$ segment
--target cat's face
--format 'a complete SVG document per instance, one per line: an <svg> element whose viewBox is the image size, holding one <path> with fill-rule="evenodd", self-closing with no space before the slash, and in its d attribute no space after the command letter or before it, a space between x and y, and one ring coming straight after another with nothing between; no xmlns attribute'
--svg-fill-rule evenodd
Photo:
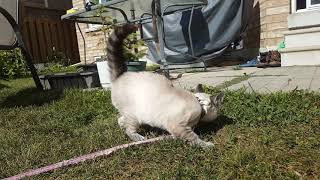
<svg viewBox="0 0 320 180"><path fill-rule="evenodd" d="M203 89L201 84L199 84L196 89L194 94L195 96L198 100L203 109L205 114L204 115L200 121L205 122L209 122L213 121L217 118L219 110L224 98L224 93L221 93L216 96L212 96L208 94L204 93Z"/></svg>

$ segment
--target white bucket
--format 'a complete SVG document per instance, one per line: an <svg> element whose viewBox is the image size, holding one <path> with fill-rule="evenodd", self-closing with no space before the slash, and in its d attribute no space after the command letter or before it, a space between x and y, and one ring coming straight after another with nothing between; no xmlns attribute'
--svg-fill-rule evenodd
<svg viewBox="0 0 320 180"><path fill-rule="evenodd" d="M109 69L108 61L98 61L96 62L97 66L98 72L101 85L103 88L107 88L106 89L111 87L111 78L110 74Z"/></svg>

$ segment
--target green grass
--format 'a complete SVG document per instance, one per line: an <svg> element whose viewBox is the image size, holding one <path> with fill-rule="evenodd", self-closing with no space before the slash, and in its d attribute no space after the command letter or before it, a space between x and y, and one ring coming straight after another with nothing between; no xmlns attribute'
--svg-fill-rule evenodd
<svg viewBox="0 0 320 180"><path fill-rule="evenodd" d="M146 66L146 71L155 71L159 69L160 69L160 65L154 64Z"/></svg>
<svg viewBox="0 0 320 180"><path fill-rule="evenodd" d="M243 81L247 80L251 77L252 77L251 75L247 75L245 72L242 76L239 76L234 78L229 81L226 81L220 85L217 86L213 89L220 89L222 90L226 88L239 83Z"/></svg>
<svg viewBox="0 0 320 180"><path fill-rule="evenodd" d="M39 71L39 74L42 75L48 75L58 73L71 73L80 72L82 69L76 66L64 66L60 64L54 64L52 65L51 65L47 67L45 67Z"/></svg>
<svg viewBox="0 0 320 180"><path fill-rule="evenodd" d="M240 65L236 65L238 66L233 67L233 70L242 70L243 69Z"/></svg>
<svg viewBox="0 0 320 180"><path fill-rule="evenodd" d="M221 115L214 125L198 127L197 131L201 138L216 143L214 149L206 150L190 146L180 140L168 140L152 145L136 147L121 151L108 158L99 158L94 161L83 163L77 166L62 169L35 177L37 179L180 179L320 179L320 94L297 91L289 93L277 93L265 95L254 94L248 94L241 90L233 92L227 92ZM11 176L32 168L36 168L77 156L104 149L120 144L130 142L123 132L119 129L116 122L117 112L111 105L110 92L98 91L85 91L75 90L40 92L35 89L31 79L20 79L12 81L0 81L0 178ZM144 131L148 137L156 136L157 132ZM213 94L218 90L208 87L207 91Z"/></svg>

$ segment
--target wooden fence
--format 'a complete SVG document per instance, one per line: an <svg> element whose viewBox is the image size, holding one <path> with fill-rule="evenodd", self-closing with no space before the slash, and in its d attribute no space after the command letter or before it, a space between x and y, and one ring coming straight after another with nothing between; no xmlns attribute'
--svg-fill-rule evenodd
<svg viewBox="0 0 320 180"><path fill-rule="evenodd" d="M28 49L32 56L35 64L40 63L50 63L50 59L54 56L58 54L63 54L72 64L76 63L80 61L76 32L76 28L74 23L66 21L61 21L60 18L66 11L45 8L38 6L23 4L23 8L22 13L20 17L22 24L22 31L23 37Z"/></svg>

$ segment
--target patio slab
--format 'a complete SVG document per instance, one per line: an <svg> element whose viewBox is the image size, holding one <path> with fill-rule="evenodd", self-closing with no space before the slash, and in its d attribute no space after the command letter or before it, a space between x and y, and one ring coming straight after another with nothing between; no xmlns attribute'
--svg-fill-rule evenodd
<svg viewBox="0 0 320 180"><path fill-rule="evenodd" d="M250 78L239 83L227 87L228 90L236 90L241 88L245 88L249 92L255 91L261 93L269 93L273 92L282 91L288 92L297 89L315 91L320 92L320 66L294 66L292 67L266 68L267 69L249 68L245 68L241 70L234 70L233 67L219 68L213 68L208 71L210 72L205 72L189 73L183 74L182 78L175 81L174 80L174 84L186 88L190 88L194 87L199 83L211 86L217 86L222 84L235 78L241 77L245 74L250 76Z"/></svg>
<svg viewBox="0 0 320 180"><path fill-rule="evenodd" d="M230 81L235 78L243 76L245 74L249 75L254 73L260 71L260 69L254 68L247 68L240 70L233 70L233 67L227 67L223 68L209 68L207 72L202 72L186 73L179 79L173 81L174 84L181 87L189 89L195 87L198 83L204 84L210 86L217 86L222 84L227 81ZM179 73L173 73L171 75L175 76Z"/></svg>

